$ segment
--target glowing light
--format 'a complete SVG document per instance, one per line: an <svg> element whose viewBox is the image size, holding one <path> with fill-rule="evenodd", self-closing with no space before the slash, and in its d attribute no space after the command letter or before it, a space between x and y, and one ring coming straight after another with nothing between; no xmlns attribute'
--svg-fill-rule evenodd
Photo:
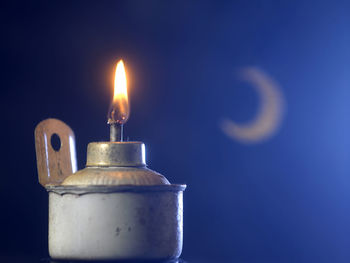
<svg viewBox="0 0 350 263"><path fill-rule="evenodd" d="M120 124L124 124L128 120L130 112L127 90L127 82L125 70L123 61L121 59L116 66L114 85L114 90L113 99L108 115L108 123L111 124L115 123Z"/></svg>

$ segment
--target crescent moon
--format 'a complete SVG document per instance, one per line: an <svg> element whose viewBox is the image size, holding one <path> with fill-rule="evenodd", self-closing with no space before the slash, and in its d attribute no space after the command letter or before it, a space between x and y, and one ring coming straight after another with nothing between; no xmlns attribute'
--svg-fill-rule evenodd
<svg viewBox="0 0 350 263"><path fill-rule="evenodd" d="M272 137L279 130L284 116L286 105L284 97L279 85L271 78L267 74L255 67L249 67L242 70L240 75L244 81L252 84L259 96L260 100L259 108L255 117L250 121L244 124L239 124L227 118L223 119L220 124L221 129L229 138L245 143L255 143L263 141Z"/></svg>

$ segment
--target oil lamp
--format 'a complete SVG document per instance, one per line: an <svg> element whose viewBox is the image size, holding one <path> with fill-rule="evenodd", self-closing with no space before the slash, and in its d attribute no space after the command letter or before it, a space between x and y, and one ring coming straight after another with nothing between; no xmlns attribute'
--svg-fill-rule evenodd
<svg viewBox="0 0 350 263"><path fill-rule="evenodd" d="M142 142L132 141L123 142L123 127L129 116L129 104L127 92L127 82L123 62L119 61L116 68L113 100L108 113L108 123L110 127L110 142L93 142L88 144L86 167L76 172L75 144L74 133L67 125L56 119L47 119L38 124L35 130L35 138L39 181L47 190L49 194L49 254L53 259L72 260L160 260L179 258L182 250L182 239L183 209L182 193L187 186L172 184L162 175L147 168L145 157L145 146ZM60 141L59 149L54 149L51 142L54 137L58 137Z"/></svg>

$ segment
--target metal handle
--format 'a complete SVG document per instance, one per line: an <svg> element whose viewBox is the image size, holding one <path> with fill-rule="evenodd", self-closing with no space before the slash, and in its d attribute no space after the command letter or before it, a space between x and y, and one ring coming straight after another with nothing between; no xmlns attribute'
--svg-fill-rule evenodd
<svg viewBox="0 0 350 263"><path fill-rule="evenodd" d="M75 143L75 138L74 133L70 127L63 122L57 119L46 119L38 124L35 129L35 143L37 162L38 175L40 184L44 186L49 185L60 185L63 180L77 170Z"/></svg>

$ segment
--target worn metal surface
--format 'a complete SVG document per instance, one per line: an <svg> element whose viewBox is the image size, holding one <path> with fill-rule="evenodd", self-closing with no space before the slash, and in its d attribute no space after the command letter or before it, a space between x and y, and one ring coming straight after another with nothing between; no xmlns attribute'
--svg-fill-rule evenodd
<svg viewBox="0 0 350 263"><path fill-rule="evenodd" d="M111 123L110 126L110 141L112 142L123 141L123 124Z"/></svg>
<svg viewBox="0 0 350 263"><path fill-rule="evenodd" d="M91 193L80 194L74 191L70 193L66 189L64 193L59 193L51 188L49 195L49 252L51 257L57 259L82 260L121 260L170 259L179 257L182 250L183 209L182 192L177 186L162 186L169 190L159 191L159 186L151 187L138 191L138 186L133 186L120 192L98 193Z"/></svg>
<svg viewBox="0 0 350 263"><path fill-rule="evenodd" d="M138 168L130 167L87 167L84 169L80 170L74 174L66 178L61 184L65 186L74 185L78 186L79 185L104 185L108 186L115 185L168 185L169 181L162 175L145 167Z"/></svg>
<svg viewBox="0 0 350 263"><path fill-rule="evenodd" d="M39 181L43 186L50 185L59 185L65 178L78 170L77 169L75 147L75 137L71 128L60 120L54 119L47 119L37 124L35 131L35 144ZM51 144L51 137L55 134L59 137L60 143L58 151L55 150Z"/></svg>
<svg viewBox="0 0 350 263"><path fill-rule="evenodd" d="M62 183L62 185L164 185L168 185L169 181L162 175L156 172L146 168L145 153L145 148L143 142L93 142L88 145L87 156L87 167L66 178Z"/></svg>
<svg viewBox="0 0 350 263"><path fill-rule="evenodd" d="M129 185L123 185L109 186L107 187L103 185L78 186L62 186L64 185L58 186L47 186L46 189L49 192L53 192L60 195L71 194L81 195L93 193L116 193L129 192L142 193L155 191L156 192L165 192L163 191L174 192L183 191L186 189L186 185L176 184L169 185L141 185L137 186Z"/></svg>
<svg viewBox="0 0 350 263"><path fill-rule="evenodd" d="M146 165L145 146L142 142L138 142L95 142L89 143L87 151L87 161L86 166L111 166L134 167L141 167Z"/></svg>

